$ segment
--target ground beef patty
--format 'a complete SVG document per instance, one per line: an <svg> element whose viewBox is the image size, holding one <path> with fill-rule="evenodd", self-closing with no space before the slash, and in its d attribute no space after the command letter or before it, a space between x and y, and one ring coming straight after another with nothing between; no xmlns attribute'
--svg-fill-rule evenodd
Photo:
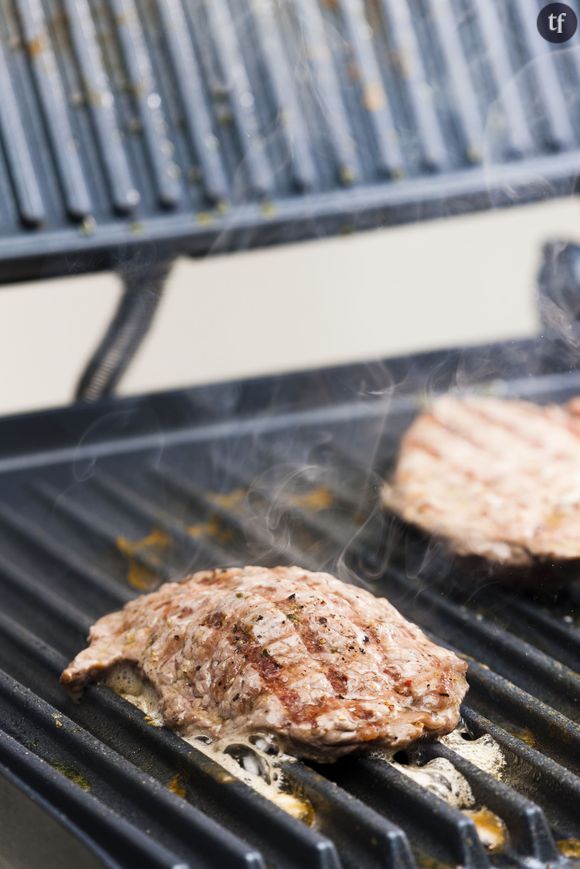
<svg viewBox="0 0 580 869"><path fill-rule="evenodd" d="M89 644L62 673L62 683L77 688L92 680L104 678L116 664L133 664L157 692L163 722L185 736L201 731L218 738L239 734L266 733L277 735L282 748L299 756L328 762L356 749L379 747L398 749L423 736L449 733L458 723L460 703L466 693L465 664L451 652L434 644L414 625L406 621L388 601L322 573L309 572L297 567L260 568L254 566L199 572L181 582L164 584L158 591L129 602L122 610L101 618L90 630Z"/></svg>
<svg viewBox="0 0 580 869"><path fill-rule="evenodd" d="M383 490L383 504L408 522L448 540L457 554L481 557L498 566L524 567L544 563L573 561L580 558L580 419L577 399L566 407L552 406L542 407L527 402L486 397L460 397L444 396L418 416L404 436L393 477Z"/></svg>

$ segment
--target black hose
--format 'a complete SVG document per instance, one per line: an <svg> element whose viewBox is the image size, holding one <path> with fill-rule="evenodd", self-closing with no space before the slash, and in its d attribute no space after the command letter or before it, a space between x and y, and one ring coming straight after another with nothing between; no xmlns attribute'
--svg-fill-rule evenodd
<svg viewBox="0 0 580 869"><path fill-rule="evenodd" d="M173 264L173 260L159 260L145 264L133 265L121 272L124 289L115 314L103 338L92 356L79 380L75 395L75 401L93 402L113 393L124 373L132 361L151 326L162 296L166 280Z"/></svg>

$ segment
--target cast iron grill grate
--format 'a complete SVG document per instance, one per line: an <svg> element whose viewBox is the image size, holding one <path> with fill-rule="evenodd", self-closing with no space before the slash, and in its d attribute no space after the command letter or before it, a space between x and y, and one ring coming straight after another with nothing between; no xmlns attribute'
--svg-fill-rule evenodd
<svg viewBox="0 0 580 869"><path fill-rule="evenodd" d="M247 0L7 0L0 5L0 85L3 97L0 131L0 255L3 281L45 273L114 267L137 246L150 261L177 251L203 254L532 200L573 192L580 159L579 111L580 53L575 37L563 50L547 45L536 32L537 0Z"/></svg>
<svg viewBox="0 0 580 869"><path fill-rule="evenodd" d="M573 588L540 598L490 586L479 590L435 549L408 535L396 543L398 533L376 508L377 479L368 468L386 473L400 434L418 407L413 384L438 368L434 356L422 361L406 362L408 388L378 399L374 387L399 379L400 364L289 377L276 387L281 412L258 413L270 403L269 382L208 388L158 399L125 400L90 410L80 408L43 417L43 452L38 452L38 421L18 420L19 441L11 444L11 421L3 422L0 582L0 768L37 795L98 858L111 865L402 867L440 863L475 867L555 863L563 858L556 843L572 848L580 836L580 704L578 594ZM90 622L135 594L186 571L214 565L250 562L302 564L359 576L434 636L468 656L471 686L463 716L473 738L488 732L500 745L507 763L500 782L439 743L425 748L420 761L448 757L469 782L477 802L504 820L509 836L504 850L490 854L481 844L472 820L381 760L352 758L318 770L300 762L286 765L287 780L314 806L314 826L296 821L173 734L150 726L142 714L103 687L91 687L80 704L73 703L57 683L61 668L81 645ZM506 385L515 392L558 401L578 389L578 376L551 373ZM489 355L501 370L508 358L525 359L523 347L508 347ZM322 391L330 405L307 408L299 400L303 389L313 398ZM448 370L443 379L457 377L457 358L445 357ZM224 409L220 419L204 413L204 405ZM469 354L460 356L462 369L469 370Z"/></svg>

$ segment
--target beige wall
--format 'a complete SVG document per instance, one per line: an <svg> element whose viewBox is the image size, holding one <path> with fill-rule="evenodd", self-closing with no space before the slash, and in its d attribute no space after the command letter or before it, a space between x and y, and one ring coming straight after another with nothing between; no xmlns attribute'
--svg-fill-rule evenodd
<svg viewBox="0 0 580 869"><path fill-rule="evenodd" d="M580 238L580 203L573 198L535 206L392 229L362 235L199 261L181 261L175 270L155 328L121 387L125 393L160 389L206 381L372 358L405 351L529 334L535 330L534 285L541 243L550 238ZM67 403L83 363L107 322L118 294L116 279L108 275L59 280L3 289L0 293L0 413Z"/></svg>

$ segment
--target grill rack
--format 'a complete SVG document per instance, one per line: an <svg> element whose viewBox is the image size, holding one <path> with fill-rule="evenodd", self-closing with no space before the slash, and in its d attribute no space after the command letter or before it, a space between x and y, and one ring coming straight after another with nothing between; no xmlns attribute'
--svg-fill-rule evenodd
<svg viewBox="0 0 580 869"><path fill-rule="evenodd" d="M502 389L542 400L562 400L580 387L578 375L547 368L525 378L533 345L523 343L290 377L195 389L187 393L105 403L93 409L76 408L38 416L3 421L0 582L3 604L0 620L0 767L106 865L181 866L227 866L392 867L403 869L432 860L471 867L565 862L554 841L579 838L580 754L578 651L577 591L559 592L551 602L493 588L477 591L454 572L451 583L437 562L413 580L405 574L424 554L421 541L412 537L391 551L386 565L380 548L391 532L380 512L368 510L376 480L368 474L369 458L381 444L372 464L385 473L401 433L418 407L418 394L435 375L439 388L481 377L482 359L488 359L487 375L511 369L513 377ZM90 621L136 594L126 579L144 585L208 565L252 561L354 570L442 642L457 646L468 657L470 689L464 716L473 736L489 732L501 746L509 764L500 783L438 744L424 749L423 759L448 755L467 778L477 799L502 818L509 829L509 844L504 854L487 855L469 819L380 761L359 758L316 769L300 762L286 765L288 780L314 804L317 825L312 829L287 815L173 734L148 726L142 714L102 687L89 688L81 704L72 703L56 681L63 665L82 644ZM382 399L359 398L397 380L406 386ZM26 865L35 865L42 846L28 830ZM167 789L177 775L186 799ZM277 394L280 413L272 414L272 395ZM119 535L142 546L119 545ZM240 486L251 491L248 499L239 499ZM307 485L287 487L297 478Z"/></svg>
<svg viewBox="0 0 580 869"><path fill-rule="evenodd" d="M5 96L0 124L0 259L4 281L109 267L133 257L150 261L181 253L200 255L530 201L575 192L580 153L577 95L580 90L580 51L576 37L563 51L544 42L534 28L540 0L427 0L411 4L400 0L187 0L8 0L0 6L0 85Z"/></svg>

